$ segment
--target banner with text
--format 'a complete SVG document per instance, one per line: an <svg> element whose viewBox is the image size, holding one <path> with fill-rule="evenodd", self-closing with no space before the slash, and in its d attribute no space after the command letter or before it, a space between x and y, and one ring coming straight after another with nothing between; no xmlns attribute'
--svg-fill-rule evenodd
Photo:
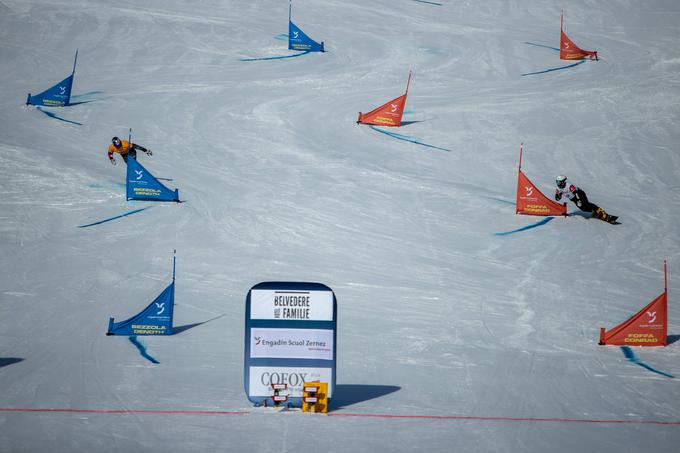
<svg viewBox="0 0 680 453"><path fill-rule="evenodd" d="M289 329L251 328L251 358L274 358L272 357L333 360L333 330L305 329Z"/></svg>
<svg viewBox="0 0 680 453"><path fill-rule="evenodd" d="M331 321L333 317L333 291L297 291L275 290L251 290L251 319L305 320L316 321Z"/></svg>
<svg viewBox="0 0 680 453"><path fill-rule="evenodd" d="M293 367L251 367L248 385L252 396L258 396L266 399L271 393L271 384L288 384L288 398L297 398L301 399L302 395L304 382L318 381L329 383L333 378L333 370L329 368ZM332 397L332 390L329 386L328 397Z"/></svg>
<svg viewBox="0 0 680 453"><path fill-rule="evenodd" d="M264 282L252 287L246 296L244 354L244 385L247 398L256 405L266 404L273 394L271 384L289 384L287 406L302 407L302 385L304 381L320 380L329 384L329 396L335 387L337 339L337 301L332 290L325 285L318 283L294 282Z"/></svg>

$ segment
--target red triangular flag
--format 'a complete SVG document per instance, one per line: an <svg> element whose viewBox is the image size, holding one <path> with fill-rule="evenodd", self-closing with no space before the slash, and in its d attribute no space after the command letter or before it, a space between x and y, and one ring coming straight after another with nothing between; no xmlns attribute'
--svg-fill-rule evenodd
<svg viewBox="0 0 680 453"><path fill-rule="evenodd" d="M409 73L409 77L405 94L394 99L365 114L359 112L357 123L376 125L398 127L401 125L401 121L406 100L408 93L408 89L411 77L411 73Z"/></svg>
<svg viewBox="0 0 680 453"><path fill-rule="evenodd" d="M522 144L520 147L520 163L518 173L518 181L516 197L516 213L519 214L543 216L548 216L567 215L567 210L566 205L558 203L549 199L537 188L521 170L522 148Z"/></svg>
<svg viewBox="0 0 680 453"><path fill-rule="evenodd" d="M562 13L561 22L560 54L560 59L565 60L579 60L586 57L597 60L598 59L596 51L587 51L580 48L565 34L562 27L563 19L563 15Z"/></svg>
<svg viewBox="0 0 680 453"><path fill-rule="evenodd" d="M406 94L403 95L388 102L365 114L359 113L358 123L367 124L386 126L391 126L400 127L406 98Z"/></svg>
<svg viewBox="0 0 680 453"><path fill-rule="evenodd" d="M603 328L600 329L600 336L599 345L606 345L649 346L667 346L667 285L665 285L664 292L637 313L626 321L608 331ZM666 263L664 260L664 275L666 272Z"/></svg>

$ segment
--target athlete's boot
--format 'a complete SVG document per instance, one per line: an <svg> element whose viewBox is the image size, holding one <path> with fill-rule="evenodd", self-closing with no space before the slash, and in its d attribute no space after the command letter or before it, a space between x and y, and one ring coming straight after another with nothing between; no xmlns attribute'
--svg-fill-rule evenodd
<svg viewBox="0 0 680 453"><path fill-rule="evenodd" d="M599 219L600 219L609 223L616 223L618 216L614 216L610 215L603 210L602 208L598 208L594 213L594 216Z"/></svg>

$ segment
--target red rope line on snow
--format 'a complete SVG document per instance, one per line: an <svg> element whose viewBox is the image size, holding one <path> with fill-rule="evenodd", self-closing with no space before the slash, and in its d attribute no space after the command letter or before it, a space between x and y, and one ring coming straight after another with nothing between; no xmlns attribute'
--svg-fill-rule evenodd
<svg viewBox="0 0 680 453"><path fill-rule="evenodd" d="M560 418L502 417L465 416L427 415L389 414L371 413L328 413L327 416L332 417L361 418L402 419L451 421L488 421L511 422L535 422L606 424L632 424L651 425L680 426L680 421L640 420ZM76 413L109 414L192 415L235 415L244 416L252 413L244 411L181 410L141 410L119 409L80 409L58 408L0 408L0 413Z"/></svg>

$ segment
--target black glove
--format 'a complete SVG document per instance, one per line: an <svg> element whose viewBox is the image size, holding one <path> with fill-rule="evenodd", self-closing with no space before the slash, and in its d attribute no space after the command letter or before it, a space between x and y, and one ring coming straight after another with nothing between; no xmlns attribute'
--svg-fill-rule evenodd
<svg viewBox="0 0 680 453"><path fill-rule="evenodd" d="M116 160L112 157L110 157L110 161L112 165L116 165Z"/></svg>
<svg viewBox="0 0 680 453"><path fill-rule="evenodd" d="M146 148L145 152L148 156L152 156L153 154L151 150L147 149Z"/></svg>

